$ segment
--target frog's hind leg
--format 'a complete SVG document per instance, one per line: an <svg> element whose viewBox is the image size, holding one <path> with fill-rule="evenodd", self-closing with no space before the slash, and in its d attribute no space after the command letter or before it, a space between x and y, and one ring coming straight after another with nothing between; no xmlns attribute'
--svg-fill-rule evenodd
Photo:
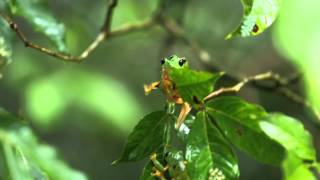
<svg viewBox="0 0 320 180"><path fill-rule="evenodd" d="M179 115L176 123L175 126L176 129L179 129L181 125L184 121L187 116L191 110L192 109L190 105L186 102L185 101L182 105L182 108Z"/></svg>

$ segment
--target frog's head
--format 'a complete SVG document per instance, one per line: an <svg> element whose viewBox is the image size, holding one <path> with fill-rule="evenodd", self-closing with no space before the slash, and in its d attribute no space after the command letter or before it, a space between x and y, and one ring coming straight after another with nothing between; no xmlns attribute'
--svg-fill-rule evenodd
<svg viewBox="0 0 320 180"><path fill-rule="evenodd" d="M187 68L189 67L186 58L182 57L179 57L175 55L173 55L167 58L163 58L161 61L162 67L165 69L172 69L172 68L176 69L180 69Z"/></svg>

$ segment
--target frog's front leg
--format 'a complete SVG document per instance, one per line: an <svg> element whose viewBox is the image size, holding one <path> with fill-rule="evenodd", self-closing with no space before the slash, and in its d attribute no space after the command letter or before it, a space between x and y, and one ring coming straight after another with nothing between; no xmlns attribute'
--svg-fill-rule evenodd
<svg viewBox="0 0 320 180"><path fill-rule="evenodd" d="M149 84L144 84L144 89L145 95L146 95L150 94L153 90L158 89L160 86L160 81L155 81L157 82L153 82Z"/></svg>
<svg viewBox="0 0 320 180"><path fill-rule="evenodd" d="M192 109L190 105L186 102L185 101L182 105L182 107L176 123L175 126L176 129L179 129L181 125L184 121L187 116L191 110Z"/></svg>

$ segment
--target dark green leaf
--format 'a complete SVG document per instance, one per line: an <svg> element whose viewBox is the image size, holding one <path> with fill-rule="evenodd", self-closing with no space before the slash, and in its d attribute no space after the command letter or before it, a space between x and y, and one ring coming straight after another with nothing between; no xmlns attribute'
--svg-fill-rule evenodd
<svg viewBox="0 0 320 180"><path fill-rule="evenodd" d="M241 23L234 32L231 33L226 36L226 39L230 39L234 36L239 35L243 37L251 36L253 35L257 35L261 33L270 26L275 20L278 14L280 8L281 0L241 0L241 1L243 5L244 13L243 18Z"/></svg>
<svg viewBox="0 0 320 180"><path fill-rule="evenodd" d="M157 111L149 114L144 117L138 124L134 129L129 136L125 145L124 150L122 154L119 159L115 162L131 161L135 161L140 160L148 156L152 153L158 151L156 150L166 143L167 135L169 128L170 121L173 121L172 116L168 115L163 111Z"/></svg>
<svg viewBox="0 0 320 180"><path fill-rule="evenodd" d="M187 168L189 177L194 180L199 179L199 180L211 178L236 179L238 179L239 173L237 163L237 159L230 146L226 141L221 135L218 129L212 125L206 117L206 114L203 112L198 113L193 125L187 141L186 158L188 162Z"/></svg>
<svg viewBox="0 0 320 180"><path fill-rule="evenodd" d="M13 180L18 180L22 179L26 180L43 179L48 179L63 180L67 178L73 180L83 180L87 178L81 173L70 168L62 161L57 158L57 152L51 147L47 145L40 144L30 128L22 124L21 121L12 116L8 113L2 109L0 109L0 122L5 122L5 124L1 124L0 131L0 144L2 148L0 156L4 157L3 162L0 162L0 164L5 164L5 173L2 168L0 176L6 179L9 177Z"/></svg>
<svg viewBox="0 0 320 180"><path fill-rule="evenodd" d="M190 69L172 69L169 76L172 80L172 81L176 83L176 87L184 100L192 104L196 103L197 100L202 101L204 97L205 97L210 93L213 91L214 83L224 74L222 73L213 74L211 73L198 71L194 71Z"/></svg>
<svg viewBox="0 0 320 180"><path fill-rule="evenodd" d="M207 121L208 124L207 127L209 141L213 159L214 165L213 167L216 168L221 171L228 180L238 179L240 174L238 166L238 163L237 158L230 144L216 127L212 124L210 120Z"/></svg>
<svg viewBox="0 0 320 180"><path fill-rule="evenodd" d="M214 121L223 131L225 136L237 147L242 151L246 153L254 158L259 161L266 163L275 165L279 165L284 157L284 148L278 143L266 135L260 128L259 123L267 117L267 113L261 107L248 103L237 97L225 96L227 97L218 97L209 102L207 106L207 111Z"/></svg>
<svg viewBox="0 0 320 180"><path fill-rule="evenodd" d="M310 161L316 161L316 153L312 142L312 138L309 132L304 129L303 124L299 122L299 121L285 115L279 113L275 113L269 115L265 121L260 121L260 126L265 133L273 139L281 144L288 152L295 154L299 158Z"/></svg>
<svg viewBox="0 0 320 180"><path fill-rule="evenodd" d="M51 13L48 9L47 1L43 0L9 0L10 8L13 14L19 15L20 16L24 18L32 25L34 29L42 33L48 37L54 44L58 49L60 51L65 52L66 50L64 39L65 39L65 30L64 25L58 22Z"/></svg>

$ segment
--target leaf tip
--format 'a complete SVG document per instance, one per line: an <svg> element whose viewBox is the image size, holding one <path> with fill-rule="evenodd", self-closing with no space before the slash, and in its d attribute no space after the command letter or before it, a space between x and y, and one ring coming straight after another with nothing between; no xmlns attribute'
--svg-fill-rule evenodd
<svg viewBox="0 0 320 180"><path fill-rule="evenodd" d="M227 35L226 35L224 39L226 40L230 40L233 36L233 34L231 33Z"/></svg>
<svg viewBox="0 0 320 180"><path fill-rule="evenodd" d="M112 161L111 165L113 166L114 165L118 164L120 161L120 159L119 159Z"/></svg>

